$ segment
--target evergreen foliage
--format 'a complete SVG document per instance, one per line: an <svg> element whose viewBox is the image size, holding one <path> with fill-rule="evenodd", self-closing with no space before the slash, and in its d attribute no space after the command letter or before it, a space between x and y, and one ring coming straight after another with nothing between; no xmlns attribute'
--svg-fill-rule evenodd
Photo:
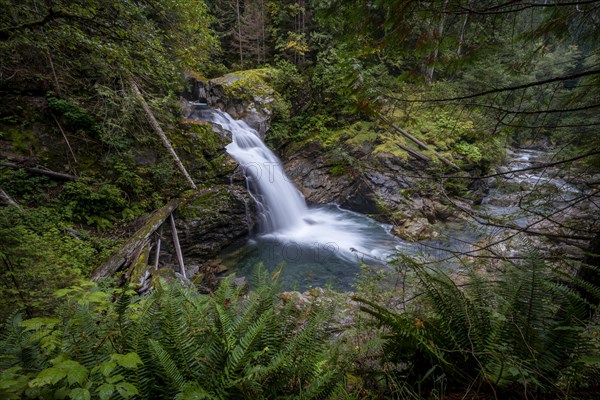
<svg viewBox="0 0 600 400"><path fill-rule="evenodd" d="M411 263L409 267L417 281L415 291L420 296L410 304L408 312L399 312L365 298L357 298L364 305L360 308L372 316L378 325L384 328L383 361L398 365L389 376L398 386L396 394L416 393L420 396L443 397L457 391L476 397L494 393L501 397L541 398L546 394L562 393L569 398L576 398L599 389L600 370L597 361L599 346L597 339L590 340L596 329L596 324L588 319L586 300L579 294L583 284L574 278L545 264L534 250L530 250L528 261L516 265L507 264L494 276L470 271L466 282L460 285L439 269Z"/></svg>
<svg viewBox="0 0 600 400"><path fill-rule="evenodd" d="M256 275L256 289L246 295L243 286L235 285L233 276L227 277L213 295L200 295L195 289L161 281L153 293L139 300L128 290L109 290L87 283L58 291L55 295L65 300L59 312L52 317L23 320L17 313L7 322L0 346L2 375L0 389L3 398L33 398L59 396L74 398L170 398L185 399L196 398L225 399L288 398L323 399L340 392L347 360L339 355L325 328L329 311L326 305L298 312L292 304L284 304L277 296L277 276L270 277L262 270Z"/></svg>

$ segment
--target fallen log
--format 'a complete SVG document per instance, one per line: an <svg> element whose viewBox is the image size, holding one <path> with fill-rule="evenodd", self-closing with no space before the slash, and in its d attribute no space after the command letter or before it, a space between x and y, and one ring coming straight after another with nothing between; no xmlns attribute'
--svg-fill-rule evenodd
<svg viewBox="0 0 600 400"><path fill-rule="evenodd" d="M145 112L152 127L159 137L173 158L176 164L190 185L191 189L198 190L193 180L184 166L161 127L144 98L139 88L131 76L129 82L137 98L141 104Z"/></svg>
<svg viewBox="0 0 600 400"><path fill-rule="evenodd" d="M188 200L177 198L171 200L164 206L156 211L139 230L124 243L119 250L115 253L103 264L94 271L91 279L95 281L101 278L110 276L116 272L125 265L133 263L139 254L139 249L147 244L149 238L163 223L174 211L179 205L184 203Z"/></svg>
<svg viewBox="0 0 600 400"><path fill-rule="evenodd" d="M412 156L418 159L420 159L427 162L431 161L431 158L413 149L411 149L406 146L399 144L396 145L408 153Z"/></svg>
<svg viewBox="0 0 600 400"><path fill-rule="evenodd" d="M62 173L39 167L31 167L7 161L2 161L0 165L11 168L16 169L23 169L31 173L36 174L44 175L58 180L69 181L73 181L78 179L78 177L73 175Z"/></svg>
<svg viewBox="0 0 600 400"><path fill-rule="evenodd" d="M458 166L447 159L433 149L429 146L422 142L405 130L393 124L390 120L383 116L384 115L379 114L379 118L393 129L416 144L421 148L429 151L437 157L441 161L445 164L454 169L459 170L461 169Z"/></svg>
<svg viewBox="0 0 600 400"><path fill-rule="evenodd" d="M20 205L13 200L5 191L0 188L0 199L6 203L7 205L15 207L18 209L21 209Z"/></svg>

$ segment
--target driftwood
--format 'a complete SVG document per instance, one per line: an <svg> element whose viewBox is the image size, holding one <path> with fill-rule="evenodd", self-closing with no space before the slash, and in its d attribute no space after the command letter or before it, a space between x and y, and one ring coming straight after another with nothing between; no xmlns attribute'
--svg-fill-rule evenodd
<svg viewBox="0 0 600 400"><path fill-rule="evenodd" d="M43 175L59 180L68 181L73 181L78 179L78 177L73 175L58 172L46 169L47 168L34 167L30 167L7 161L2 161L0 165L11 168L18 169L23 169L31 173Z"/></svg>
<svg viewBox="0 0 600 400"><path fill-rule="evenodd" d="M145 112L152 127L159 137L173 158L176 164L190 185L194 190L198 190L194 182L176 153L170 142L161 127L144 98L133 78L130 78L130 83L137 98L140 102Z"/></svg>
<svg viewBox="0 0 600 400"><path fill-rule="evenodd" d="M441 161L445 164L454 169L458 170L460 169L458 166L447 159L430 147L409 133L405 130L393 124L390 120L383 116L384 115L379 114L379 118L397 132L401 134L416 144L421 148L429 151L437 157ZM419 158L426 157L426 156L418 152L416 153L420 154ZM401 146L399 146L405 150L407 149ZM415 152L414 149L410 151Z"/></svg>
<svg viewBox="0 0 600 400"><path fill-rule="evenodd" d="M170 216L170 221L172 233L173 242L175 249L178 262L180 269L181 274L185 280L187 278L186 274L184 261L179 241L175 221L172 213Z"/></svg>
<svg viewBox="0 0 600 400"><path fill-rule="evenodd" d="M107 277L113 274L123 266L135 262L137 256L139 256L139 249L147 244L149 237L155 232L180 204L184 203L186 199L181 199L177 198L172 200L164 206L156 211L140 229L114 254L102 265L93 272L92 280L96 281L103 277Z"/></svg>
<svg viewBox="0 0 600 400"><path fill-rule="evenodd" d="M7 205L15 207L18 209L21 209L20 205L13 200L5 191L0 188L0 199L6 203Z"/></svg>

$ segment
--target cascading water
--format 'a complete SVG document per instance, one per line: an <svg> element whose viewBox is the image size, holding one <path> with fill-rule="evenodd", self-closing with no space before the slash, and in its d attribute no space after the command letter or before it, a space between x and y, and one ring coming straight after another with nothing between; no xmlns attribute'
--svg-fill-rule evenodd
<svg viewBox="0 0 600 400"><path fill-rule="evenodd" d="M253 265L260 262L274 266L284 261L287 265L288 280L295 280L305 287L307 277L313 277L318 285L333 281L338 286L348 288L358 270L359 261L380 262L393 253L398 242L382 225L360 214L341 209L337 206L307 207L304 197L287 177L278 158L265 145L257 132L242 121L236 120L220 110L201 109L194 112L189 118L205 120L218 125L232 134L232 141L225 149L239 163L258 208L259 216L260 234L250 242L250 248L242 261L234 260L237 267L241 264Z"/></svg>
<svg viewBox="0 0 600 400"><path fill-rule="evenodd" d="M286 176L277 157L264 145L257 132L241 121L234 120L227 113L202 107L191 114L190 118L209 121L232 133L232 143L227 146L227 152L240 164L258 208L261 232L250 240L246 246L238 247L223 255L222 261L242 275L250 275L258 263L264 263L267 268L274 269L282 262L286 264L281 277L289 289L295 286L299 289L330 284L339 289L350 289L354 283L361 261L375 267L396 251L433 261L450 259L455 252L471 251L470 243L499 234L497 230L490 231L485 225L479 225L475 221L467 222L457 221L438 226L442 233L437 239L414 243L403 242L389 234L389 228L360 214L344 210L334 205L308 207L301 194ZM508 175L520 182L538 185L544 184L556 187L561 195L572 196L579 190L554 177L539 176L526 172ZM515 207L510 204L493 206L497 201L512 195L493 188L488 198L484 199L481 211L496 217L515 213ZM523 150L517 154L509 165L510 170L529 167L533 151ZM517 224L525 224L529 220L515 215L512 220Z"/></svg>
<svg viewBox="0 0 600 400"><path fill-rule="evenodd" d="M226 150L240 165L246 178L251 192L255 197L259 211L261 229L263 233L293 229L301 224L307 212L307 207L303 196L287 178L281 167L280 161L266 146L260 138L257 132L242 121L232 119L228 114L217 110L207 110L203 112L203 116L212 123L217 124L232 134L232 143L226 146Z"/></svg>

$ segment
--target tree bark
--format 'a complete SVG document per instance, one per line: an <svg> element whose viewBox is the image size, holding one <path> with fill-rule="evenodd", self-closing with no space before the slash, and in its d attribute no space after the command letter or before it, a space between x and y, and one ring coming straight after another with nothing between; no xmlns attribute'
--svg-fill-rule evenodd
<svg viewBox="0 0 600 400"><path fill-rule="evenodd" d="M113 274L125 265L132 263L135 256L138 252L140 247L147 243L148 238L154 233L173 212L179 205L185 203L187 199L181 199L177 198L172 200L164 206L156 211L140 229L122 245L120 249L115 253L105 262L92 273L92 280L96 281L103 277L107 277Z"/></svg>
<svg viewBox="0 0 600 400"><path fill-rule="evenodd" d="M141 93L135 81L130 76L130 84L132 87L136 96L144 109L151 125L160 138L167 149L173 158L176 164L188 182L191 188L197 191L197 187L173 148L170 142L161 127Z"/></svg>
<svg viewBox="0 0 600 400"><path fill-rule="evenodd" d="M380 119L391 127L396 131L415 143L421 148L429 151L434 154L437 158L445 164L454 169L459 170L460 168L456 165L438 153L430 147L406 131L401 128L396 126L390 121L386 118L383 115L379 114Z"/></svg>

